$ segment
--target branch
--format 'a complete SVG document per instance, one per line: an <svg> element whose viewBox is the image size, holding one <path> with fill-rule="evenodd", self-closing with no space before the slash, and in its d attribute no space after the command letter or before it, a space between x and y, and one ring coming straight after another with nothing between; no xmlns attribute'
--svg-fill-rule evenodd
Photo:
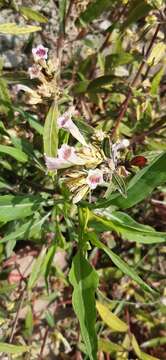
<svg viewBox="0 0 166 360"><path fill-rule="evenodd" d="M156 28L155 32L152 38L148 48L146 52L143 60L139 67L139 68L134 78L129 86L129 88L130 88L128 93L126 96L126 98L122 104L121 103L119 114L112 132L111 137L112 138L115 136L119 126L127 110L128 106L129 103L132 97L132 89L136 87L137 87L138 81L144 67L146 63L146 59L147 59L150 53L158 34L160 28L160 24L158 24Z"/></svg>

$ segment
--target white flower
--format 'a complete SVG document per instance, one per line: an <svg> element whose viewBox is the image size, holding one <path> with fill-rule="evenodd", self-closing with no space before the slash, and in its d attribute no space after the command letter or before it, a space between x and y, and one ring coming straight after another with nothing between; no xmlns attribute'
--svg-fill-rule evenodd
<svg viewBox="0 0 166 360"><path fill-rule="evenodd" d="M58 157L55 158L46 156L45 157L46 167L47 165L48 170L56 170L60 169L67 168L74 165L84 165L85 163L85 161L78 157L76 153L75 152L75 148L73 147L71 147L65 144L64 143L58 151Z"/></svg>
<svg viewBox="0 0 166 360"><path fill-rule="evenodd" d="M89 170L88 175L86 179L86 182L91 189L94 189L99 185L103 184L104 180L103 179L103 174L102 170L98 169L93 169L95 170Z"/></svg>
<svg viewBox="0 0 166 360"><path fill-rule="evenodd" d="M62 128L66 130L71 133L73 137L77 139L82 145L87 146L88 146L83 136L76 125L74 123L71 119L72 115L75 113L75 109L76 108L72 107L57 119L57 123L59 128Z"/></svg>
<svg viewBox="0 0 166 360"><path fill-rule="evenodd" d="M48 48L46 48L42 45L38 45L37 47L32 49L32 53L34 57L35 61L42 60L40 59L47 60Z"/></svg>
<svg viewBox="0 0 166 360"><path fill-rule="evenodd" d="M123 140L112 145L112 158L115 165L115 166L117 165L118 153L119 150L122 150L126 148L130 145L130 143L128 139L123 139Z"/></svg>
<svg viewBox="0 0 166 360"><path fill-rule="evenodd" d="M35 64L31 67L29 67L28 71L30 78L30 79L37 78L39 77L41 68L38 64Z"/></svg>
<svg viewBox="0 0 166 360"><path fill-rule="evenodd" d="M25 85L21 84L16 84L18 85L13 86L13 90L17 93L20 91L24 91L29 93L33 93L34 91L29 87Z"/></svg>

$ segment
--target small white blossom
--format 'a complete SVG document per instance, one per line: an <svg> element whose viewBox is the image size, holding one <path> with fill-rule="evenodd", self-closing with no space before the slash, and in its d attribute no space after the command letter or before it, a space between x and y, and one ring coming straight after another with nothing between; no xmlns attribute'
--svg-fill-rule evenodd
<svg viewBox="0 0 166 360"><path fill-rule="evenodd" d="M33 93L33 90L29 87L25 85L21 84L16 84L18 85L13 86L13 89L15 93L18 93L20 91L24 91L29 93Z"/></svg>
<svg viewBox="0 0 166 360"><path fill-rule="evenodd" d="M42 45L38 45L37 47L32 49L32 53L34 57L35 61L42 60L40 59L44 60L47 60L48 48L46 48Z"/></svg>
<svg viewBox="0 0 166 360"><path fill-rule="evenodd" d="M40 65L36 64L35 64L31 67L29 67L28 71L30 78L30 79L37 78L39 77L41 68Z"/></svg>
<svg viewBox="0 0 166 360"><path fill-rule="evenodd" d="M89 170L88 175L86 179L86 183L88 184L91 189L94 189L99 185L103 184L104 180L103 179L103 174L102 170L98 169L93 169L95 170Z"/></svg>
<svg viewBox="0 0 166 360"><path fill-rule="evenodd" d="M123 139L123 140L112 145L112 158L115 165L115 166L117 165L118 153L119 150L122 150L126 148L130 145L130 143L128 139Z"/></svg>

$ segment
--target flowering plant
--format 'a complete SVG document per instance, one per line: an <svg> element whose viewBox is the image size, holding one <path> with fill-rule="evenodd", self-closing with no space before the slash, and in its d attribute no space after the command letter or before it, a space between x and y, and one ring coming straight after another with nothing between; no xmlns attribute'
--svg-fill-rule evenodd
<svg viewBox="0 0 166 360"><path fill-rule="evenodd" d="M0 185L0 273L0 359L9 355L13 359L40 360L53 358L64 359L114 359L165 360L164 320L166 293L164 287L165 223L166 183L165 120L165 33L166 13L165 0L92 0L26 1L26 7L23 2L0 0L1 13L16 21L0 25L2 57L0 61L0 162L1 166ZM16 36L25 35L19 42Z"/></svg>

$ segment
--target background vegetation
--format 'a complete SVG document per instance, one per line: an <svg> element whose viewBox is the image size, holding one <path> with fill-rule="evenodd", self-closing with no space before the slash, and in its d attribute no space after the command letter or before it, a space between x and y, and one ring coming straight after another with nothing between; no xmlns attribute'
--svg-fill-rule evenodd
<svg viewBox="0 0 166 360"><path fill-rule="evenodd" d="M166 106L165 97L166 9L164 0L64 0L16 1L0 0L0 140L0 192L0 269L0 359L88 359L145 360L166 359L166 317L165 257L166 223ZM105 198L102 189L96 189L90 203L87 197L76 205L72 203L70 191L58 180L62 173L54 174L47 171L44 160L44 153L49 156L56 156L58 144L76 144L67 131L57 129L57 118L67 110L71 104L75 105L77 112L75 123L88 143L96 141L106 156L110 156L110 141L114 144L125 138L129 140L130 147L122 151L119 161L120 171L113 174L112 187ZM40 44L49 49L50 67L43 70L44 82L41 89L41 78L30 78L29 68L35 63L31 50ZM21 86L31 87L31 92L18 91ZM94 137L104 132L105 140Z"/></svg>

